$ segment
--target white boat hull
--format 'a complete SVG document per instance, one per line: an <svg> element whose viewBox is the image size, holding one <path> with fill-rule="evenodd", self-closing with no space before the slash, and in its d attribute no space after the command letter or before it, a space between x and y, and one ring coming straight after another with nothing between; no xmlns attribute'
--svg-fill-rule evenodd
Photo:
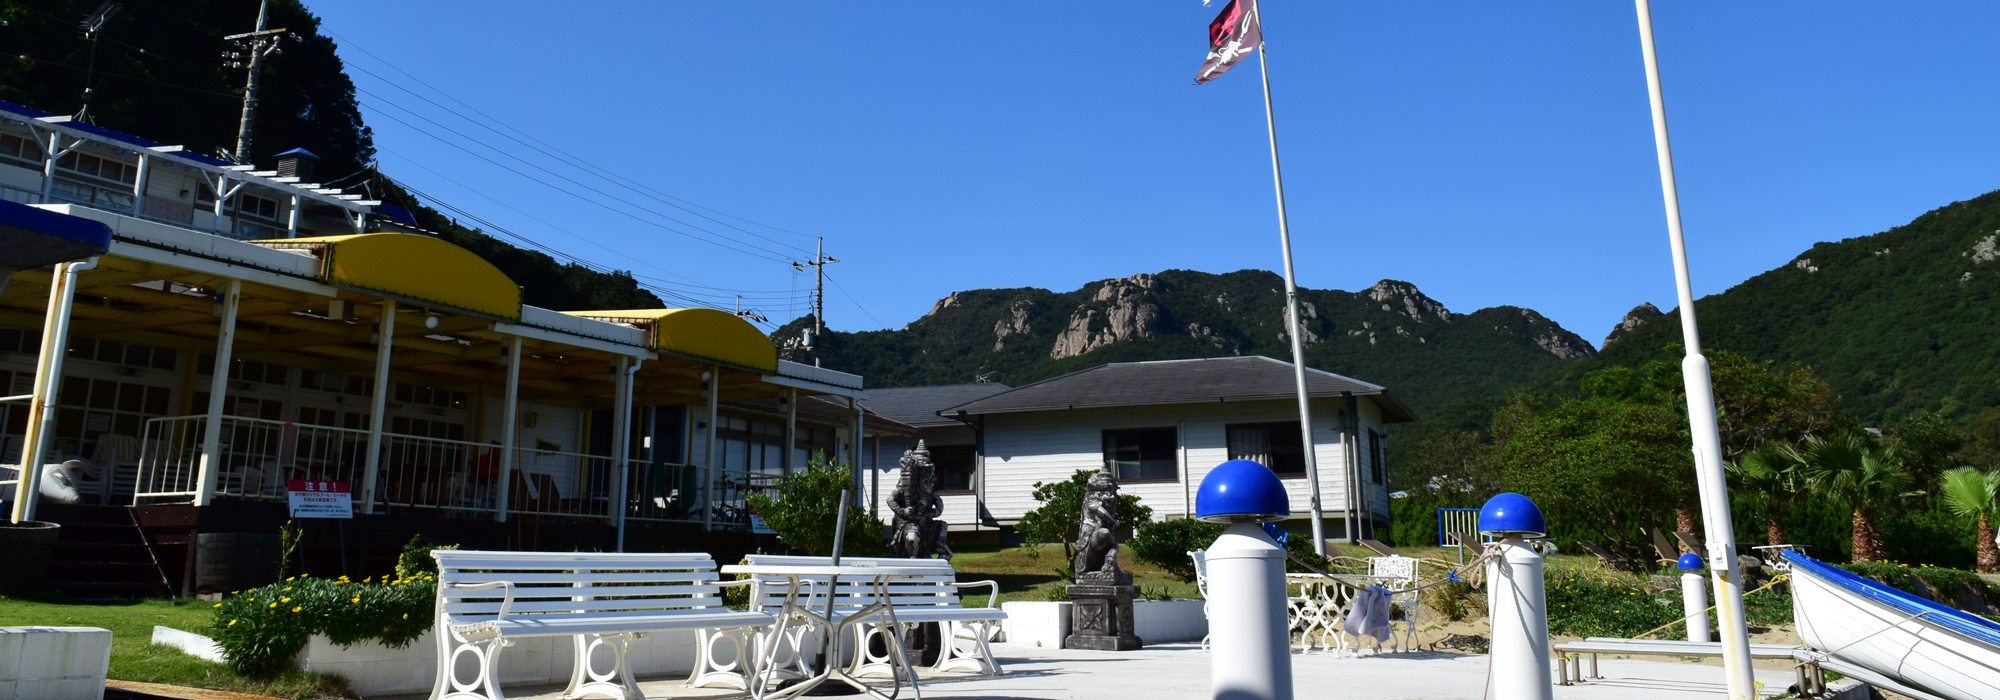
<svg viewBox="0 0 2000 700"><path fill-rule="evenodd" d="M1812 648L1845 664L1872 670L1917 691L1952 700L2000 700L2000 626L1834 568L1810 558L1787 553L1792 562L1795 618L1799 635Z"/></svg>

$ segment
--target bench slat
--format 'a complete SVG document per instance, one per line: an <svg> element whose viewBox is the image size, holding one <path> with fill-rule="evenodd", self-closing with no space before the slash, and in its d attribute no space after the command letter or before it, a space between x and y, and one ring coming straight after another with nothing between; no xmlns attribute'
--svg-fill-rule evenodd
<svg viewBox="0 0 2000 700"><path fill-rule="evenodd" d="M568 572L515 572L467 573L462 572L440 577L443 583L471 583L506 580L517 584L540 583L552 584L599 583L628 583L711 582L718 580L714 574L696 574L669 572L616 572L580 574Z"/></svg>
<svg viewBox="0 0 2000 700"><path fill-rule="evenodd" d="M516 586L515 600L531 599L590 597L605 598L616 597L703 596L714 598L722 589L715 585L676 584L660 586L598 586L594 587ZM504 597L498 588L473 590L459 589L449 589L442 597L452 600L471 599L489 599L498 600Z"/></svg>

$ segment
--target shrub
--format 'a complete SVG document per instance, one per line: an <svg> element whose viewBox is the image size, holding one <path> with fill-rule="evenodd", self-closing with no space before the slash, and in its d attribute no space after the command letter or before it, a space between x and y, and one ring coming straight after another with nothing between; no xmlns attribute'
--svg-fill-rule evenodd
<svg viewBox="0 0 2000 700"><path fill-rule="evenodd" d="M1082 505L1089 479L1098 470L1078 470L1067 481L1035 483L1032 495L1042 505L1022 515L1014 530L1032 544L1060 542L1065 554L1063 567L1053 570L1066 580L1074 581L1074 542L1079 536ZM1122 539L1131 537L1135 527L1150 521L1152 509L1140 503L1137 495L1121 494L1116 498L1120 532L1114 533Z"/></svg>
<svg viewBox="0 0 2000 700"><path fill-rule="evenodd" d="M396 567L397 578L414 579L421 575L435 576L438 572L437 562L429 553L434 550L455 550L459 548L457 544L445 545L435 545L433 540L419 534L414 536L401 548Z"/></svg>
<svg viewBox="0 0 2000 700"><path fill-rule="evenodd" d="M1622 579L1597 577L1573 570L1548 569L1545 580L1550 633L1583 636L1632 637L1674 622L1676 626L1656 633L1657 638L1686 638L1677 621L1682 617L1677 599L1673 605L1662 604L1652 592Z"/></svg>
<svg viewBox="0 0 2000 700"><path fill-rule="evenodd" d="M1206 550L1228 526L1218 523L1209 523L1186 518L1176 518L1168 520L1140 525L1135 536L1124 547L1138 561L1154 564L1182 581L1193 582L1197 577L1192 560L1187 553L1193 551Z"/></svg>
<svg viewBox="0 0 2000 700"><path fill-rule="evenodd" d="M1863 562L1839 565L1845 569L1856 574L1883 582L1900 590L1954 607L1958 605L1957 597L1960 591L1968 589L1992 602L2000 602L2000 586L1987 581L1974 572L1926 565L1913 566L1891 562Z"/></svg>
<svg viewBox="0 0 2000 700"><path fill-rule="evenodd" d="M271 676L283 670L315 633L343 646L372 640L393 648L403 648L431 627L437 579L427 574L412 578L354 582L342 577L333 581L302 576L234 594L217 604L210 634L234 671L245 676Z"/></svg>
<svg viewBox="0 0 2000 700"><path fill-rule="evenodd" d="M1473 618L1485 617L1486 612L1486 600L1483 592L1475 591L1470 583L1463 581L1451 581L1427 589L1419 594L1422 603L1450 621L1457 621Z"/></svg>
<svg viewBox="0 0 2000 700"><path fill-rule="evenodd" d="M807 555L826 556L831 554L842 493L852 487L853 473L844 465L831 463L824 452L815 452L807 468L781 477L774 484L779 496L775 499L763 494L752 494L747 497L749 505L779 536L786 545ZM867 509L849 507L843 554L857 556L875 555L886 551L881 523L873 518Z"/></svg>

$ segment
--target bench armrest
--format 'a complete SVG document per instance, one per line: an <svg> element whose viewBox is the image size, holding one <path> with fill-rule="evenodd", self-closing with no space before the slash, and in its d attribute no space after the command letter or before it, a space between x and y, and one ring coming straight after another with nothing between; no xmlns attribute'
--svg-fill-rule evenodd
<svg viewBox="0 0 2000 700"><path fill-rule="evenodd" d="M968 582L955 582L951 585L961 589L973 587L985 586L990 588L988 608L996 607L998 588L997 581L991 580L986 581Z"/></svg>
<svg viewBox="0 0 2000 700"><path fill-rule="evenodd" d="M494 581L483 583L472 584L464 583L458 583L444 584L449 588L465 590L479 590L500 587L505 588L503 601L495 620L504 620L509 613L515 596L515 584L510 581Z"/></svg>

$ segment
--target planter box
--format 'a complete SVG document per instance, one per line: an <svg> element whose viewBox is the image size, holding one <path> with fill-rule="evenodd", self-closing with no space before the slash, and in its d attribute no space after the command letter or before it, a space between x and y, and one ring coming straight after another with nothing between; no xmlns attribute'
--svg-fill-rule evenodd
<svg viewBox="0 0 2000 700"><path fill-rule="evenodd" d="M301 671L336 675L346 679L351 689L364 697L428 693L435 682L437 655L435 632L428 632L405 648L395 649L371 642L344 647L332 644L325 636L314 635L295 661ZM568 683L574 654L572 637L534 637L520 639L501 654L500 667L503 686ZM655 633L634 643L628 656L634 675L642 677L690 674L695 660L695 635L694 631ZM179 647L197 656L214 646L208 637L174 630L164 636L156 629L155 640ZM468 654L460 656L459 678L466 679L476 675L475 660ZM610 667L609 650L599 651L598 668Z"/></svg>
<svg viewBox="0 0 2000 700"><path fill-rule="evenodd" d="M23 627L0 627L0 700L96 700L103 696L110 651L112 632L100 628L27 626Z"/></svg>
<svg viewBox="0 0 2000 700"><path fill-rule="evenodd" d="M1199 640L1208 635L1207 617L1204 611L1205 601L1200 599L1174 599L1170 600L1139 600L1134 602L1134 631L1147 645L1179 641Z"/></svg>
<svg viewBox="0 0 2000 700"><path fill-rule="evenodd" d="M1177 599L1165 601L1140 600L1134 602L1134 632L1147 644L1199 640L1207 635L1208 628L1203 599ZM1003 626L1006 642L1055 649L1062 648L1062 642L1070 632L1071 602L1016 601L1001 604L1008 617Z"/></svg>

